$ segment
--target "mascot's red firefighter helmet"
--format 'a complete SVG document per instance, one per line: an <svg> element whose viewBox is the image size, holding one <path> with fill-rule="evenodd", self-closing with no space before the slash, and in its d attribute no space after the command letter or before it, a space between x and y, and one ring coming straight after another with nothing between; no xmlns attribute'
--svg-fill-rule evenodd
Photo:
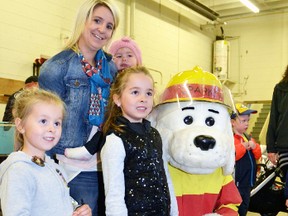
<svg viewBox="0 0 288 216"><path fill-rule="evenodd" d="M226 86L222 85L219 79L213 74L209 72L205 71L199 66L195 66L192 70L183 71L178 73L171 78L164 91L160 99L160 104L172 102L190 101L192 105L193 101L202 101L219 103L225 105L229 108L235 110L234 105L233 99L230 90Z"/></svg>
<svg viewBox="0 0 288 216"><path fill-rule="evenodd" d="M167 85L161 98L160 103L176 102L185 101L195 101L193 100L202 101L207 101L211 102L224 103L223 93L222 89L222 85L215 75L209 72L203 71L201 67L197 66L190 70L180 72L173 76L170 81Z"/></svg>

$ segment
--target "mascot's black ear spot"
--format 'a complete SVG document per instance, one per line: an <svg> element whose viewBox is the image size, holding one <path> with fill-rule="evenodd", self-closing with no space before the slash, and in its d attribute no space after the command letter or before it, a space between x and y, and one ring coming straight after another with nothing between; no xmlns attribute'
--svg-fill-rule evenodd
<svg viewBox="0 0 288 216"><path fill-rule="evenodd" d="M193 117L191 116L186 116L183 121L184 121L185 124L190 125L193 123Z"/></svg>

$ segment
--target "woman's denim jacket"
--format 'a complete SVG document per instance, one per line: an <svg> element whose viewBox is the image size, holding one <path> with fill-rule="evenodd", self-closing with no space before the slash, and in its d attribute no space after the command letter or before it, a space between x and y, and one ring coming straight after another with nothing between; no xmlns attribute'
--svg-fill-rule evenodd
<svg viewBox="0 0 288 216"><path fill-rule="evenodd" d="M39 86L44 89L52 91L58 94L66 104L66 115L63 122L62 129L62 135L59 142L49 153L49 155L58 154L64 154L65 148L70 148L82 146L85 144L90 134L92 127L88 120L88 113L90 97L90 83L88 77L83 71L80 56L72 50L64 50L45 62L41 67L39 79ZM111 61L112 57L107 54L106 57L109 62L111 74L115 77L117 70L115 64Z"/></svg>

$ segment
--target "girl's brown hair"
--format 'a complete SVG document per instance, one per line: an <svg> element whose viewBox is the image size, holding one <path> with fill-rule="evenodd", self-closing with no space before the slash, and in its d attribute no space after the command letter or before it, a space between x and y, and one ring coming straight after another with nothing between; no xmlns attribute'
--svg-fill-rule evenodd
<svg viewBox="0 0 288 216"><path fill-rule="evenodd" d="M30 89L25 89L18 95L17 95L13 108L13 114L14 120L17 118L21 119L21 124L25 124L25 122L32 111L34 105L38 103L49 103L54 104L61 107L62 108L63 118L65 115L65 106L64 102L60 99L60 97L53 93L42 89L36 88L28 88ZM16 128L15 133L15 150L18 150L22 148L24 143L23 134L21 134Z"/></svg>
<svg viewBox="0 0 288 216"><path fill-rule="evenodd" d="M286 68L286 69L282 77L281 83L282 82L288 82L288 64Z"/></svg>
<svg viewBox="0 0 288 216"><path fill-rule="evenodd" d="M114 83L113 84L110 91L110 96L107 108L106 116L106 120L104 124L103 129L104 134L106 134L110 130L122 131L120 126L116 124L116 118L120 116L122 116L122 112L121 108L116 105L113 100L113 95L118 95L120 99L125 88L129 78L131 74L139 74L141 73L148 76L152 79L154 85L153 77L152 76L147 68L143 66L136 66L138 67L133 67L127 68L120 72L117 76Z"/></svg>

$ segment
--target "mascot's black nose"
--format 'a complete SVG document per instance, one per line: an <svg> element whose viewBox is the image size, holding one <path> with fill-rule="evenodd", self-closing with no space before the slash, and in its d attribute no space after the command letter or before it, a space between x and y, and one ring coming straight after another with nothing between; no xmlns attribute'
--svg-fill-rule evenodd
<svg viewBox="0 0 288 216"><path fill-rule="evenodd" d="M213 149L216 143L215 139L212 137L210 136L201 135L197 136L194 140L194 142L195 146L199 148L204 151L208 151L209 149Z"/></svg>

